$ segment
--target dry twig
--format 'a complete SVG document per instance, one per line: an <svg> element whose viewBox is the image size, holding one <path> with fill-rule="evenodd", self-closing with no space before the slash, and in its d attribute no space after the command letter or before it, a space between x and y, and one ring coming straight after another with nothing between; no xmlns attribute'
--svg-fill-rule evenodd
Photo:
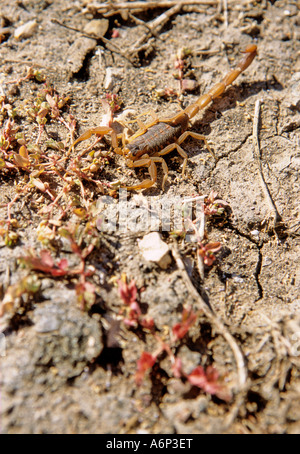
<svg viewBox="0 0 300 454"><path fill-rule="evenodd" d="M232 351L236 361L238 373L238 390L241 391L244 387L246 382L247 376L247 372L242 353L235 340L229 332L221 320L216 315L211 307L209 307L197 291L191 281L184 264L182 260L176 243L174 242L172 249L172 253L176 262L177 266L181 273L181 275L191 295L197 303L199 307L204 313L211 322L218 332L222 335L229 345Z"/></svg>
<svg viewBox="0 0 300 454"><path fill-rule="evenodd" d="M101 40L111 52L114 52L119 54L125 58L130 61L127 56L126 52L122 51L117 45L110 40L109 40L104 37L94 36L96 35L86 33L83 31L71 26L67 25L64 23L56 19L52 18L51 21L63 27L72 31L74 31L81 34L81 36L88 38L97 40Z"/></svg>
<svg viewBox="0 0 300 454"><path fill-rule="evenodd" d="M200 5L213 6L217 4L217 0L168 0L166 1L150 1L146 2L142 1L130 2L115 2L99 3L97 2L88 4L87 7L90 10L96 10L97 12L102 14L109 13L109 15L115 14L123 10L129 10L134 13L150 9L159 8L169 8L175 6L179 6L181 7L193 5Z"/></svg>
<svg viewBox="0 0 300 454"><path fill-rule="evenodd" d="M225 28L228 28L228 9L227 0L223 0L223 4L224 18L224 22Z"/></svg>
<svg viewBox="0 0 300 454"><path fill-rule="evenodd" d="M259 129L260 111L260 107L262 100L258 99L255 104L255 110L253 124L253 135L254 141L253 156L257 163L261 182L262 187L269 206L273 214L274 220L274 226L273 224L274 232L276 233L275 229L278 223L281 219L281 217L272 198L271 194L268 187L264 177L262 165L261 160L261 155L259 137Z"/></svg>
<svg viewBox="0 0 300 454"><path fill-rule="evenodd" d="M128 51L128 54L131 55L135 54L143 49L145 41L147 43L147 47L151 45L152 41L148 40L153 36L157 36L158 33L169 19L173 15L177 13L181 10L181 4L174 6L156 18L150 23L145 25L149 31L144 34Z"/></svg>

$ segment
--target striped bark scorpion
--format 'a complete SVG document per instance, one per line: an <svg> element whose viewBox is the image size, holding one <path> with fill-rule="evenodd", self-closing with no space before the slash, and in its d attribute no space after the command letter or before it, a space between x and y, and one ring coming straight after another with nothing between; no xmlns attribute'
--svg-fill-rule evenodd
<svg viewBox="0 0 300 454"><path fill-rule="evenodd" d="M118 154L125 156L129 167L147 167L151 178L147 179L133 186L125 186L129 190L135 190L149 188L154 185L157 179L157 170L156 163L161 163L164 174L162 185L163 191L168 174L168 168L163 156L169 153L175 149L183 159L182 175L184 175L188 157L186 153L180 146L189 136L197 140L203 141L209 152L214 156L205 136L199 134L188 130L189 122L200 110L204 108L223 93L230 84L250 65L257 54L257 46L253 44L247 46L244 52L244 56L238 64L235 69L231 70L221 81L210 89L207 94L202 95L195 103L189 106L171 118L163 119L159 119L155 113L151 111L144 114L151 114L153 121L145 124L138 118L135 120L139 127L138 131L126 140L124 133L117 135L114 129L108 126L101 126L87 130L71 145L70 150L79 142L89 139L94 134L101 137L110 134L114 151ZM118 145L118 139L122 138L122 149Z"/></svg>

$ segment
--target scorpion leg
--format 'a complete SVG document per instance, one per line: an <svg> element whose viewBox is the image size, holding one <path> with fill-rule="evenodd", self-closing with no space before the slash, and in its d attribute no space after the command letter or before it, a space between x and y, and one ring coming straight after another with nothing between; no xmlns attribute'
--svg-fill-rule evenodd
<svg viewBox="0 0 300 454"><path fill-rule="evenodd" d="M164 185L168 175L168 168L166 163L164 159L160 157L150 157L146 154L145 157L139 160L135 161L128 160L127 165L132 168L133 167L138 167L147 166L150 175L150 179L147 179L136 185L132 186L127 186L126 189L131 190L143 189L152 187L156 183L157 179L157 168L155 163L161 163L163 168L164 174L162 185L162 189L164 190Z"/></svg>
<svg viewBox="0 0 300 454"><path fill-rule="evenodd" d="M138 131L133 135L130 137L129 142L130 142L141 135L142 135L150 128L156 124L160 121L157 115L153 110L150 110L137 116L135 120L130 121L129 123L132 123L137 122L137 123L139 127ZM141 121L139 117L149 114L152 117L153 121L148 123L143 123L145 122Z"/></svg>
<svg viewBox="0 0 300 454"><path fill-rule="evenodd" d="M155 184L155 183L157 179L157 169L153 159L147 156L146 158L141 159L137 161L133 161L129 160L127 162L128 167L138 167L147 166L150 174L150 179L147 179L136 185L132 186L126 186L127 191L128 190L132 190L148 188Z"/></svg>
<svg viewBox="0 0 300 454"><path fill-rule="evenodd" d="M136 120L143 116L148 115L150 115L152 118L152 122L145 124L146 129L150 129L148 128L152 126L152 125L157 123L159 121L159 117L158 116L154 111L155 110L151 109L147 111L140 114L136 117Z"/></svg>
<svg viewBox="0 0 300 454"><path fill-rule="evenodd" d="M186 131L178 138L177 143L180 144L189 136L190 136L198 140L202 140L205 144L206 147L213 157L216 159L215 155L207 141L206 137L197 133L190 131Z"/></svg>
<svg viewBox="0 0 300 454"><path fill-rule="evenodd" d="M98 126L100 127L93 128L88 130L72 143L69 149L69 153L73 147L78 143L82 141L84 141L88 139L93 135L101 136L102 137L107 134L111 135L112 143L113 147L116 148L118 147L117 136L114 130L111 128L107 126Z"/></svg>
<svg viewBox="0 0 300 454"><path fill-rule="evenodd" d="M204 141L206 147L215 159L215 155L209 145L205 136L195 133L191 131L185 131L177 140L176 142L167 146L157 154L160 156L162 156L169 153L175 149L184 160L183 165L182 172L182 176L184 176L185 171L187 163L188 156L186 152L180 147L180 144L189 136L190 136L198 140L200 140Z"/></svg>
<svg viewBox="0 0 300 454"><path fill-rule="evenodd" d="M159 152L158 153L159 156L162 156L169 153L175 149L182 158L184 159L182 171L182 175L184 175L186 167L188 157L186 152L181 148L179 144L175 142L175 143L169 145Z"/></svg>
<svg viewBox="0 0 300 454"><path fill-rule="evenodd" d="M166 163L164 159L160 157L152 157L154 158L150 158L155 162L158 162L162 164L162 168L164 173L162 185L162 189L164 192L164 186L168 176L168 168Z"/></svg>
<svg viewBox="0 0 300 454"><path fill-rule="evenodd" d="M147 131L147 127L145 123L143 122L138 118L131 122L137 122L137 123L139 127L139 131L138 129L137 133L143 134Z"/></svg>

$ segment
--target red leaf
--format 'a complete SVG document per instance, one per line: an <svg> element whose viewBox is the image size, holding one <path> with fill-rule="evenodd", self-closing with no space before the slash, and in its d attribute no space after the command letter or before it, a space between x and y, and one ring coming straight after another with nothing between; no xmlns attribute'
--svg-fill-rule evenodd
<svg viewBox="0 0 300 454"><path fill-rule="evenodd" d="M182 321L174 325L172 329L174 335L176 339L182 339L187 333L191 326L195 323L197 316L192 310L189 310L184 308L182 314Z"/></svg>
<svg viewBox="0 0 300 454"><path fill-rule="evenodd" d="M213 252L216 252L220 250L222 246L220 242L212 242L214 243L209 243L205 246L206 250Z"/></svg>
<svg viewBox="0 0 300 454"><path fill-rule="evenodd" d="M61 260L58 265L55 265L54 261L49 251L45 250L40 250L40 257L35 256L33 252L30 252L29 255L21 257L20 260L23 264L31 269L51 274L53 276L65 276L68 272L67 268L67 264L68 264L66 259Z"/></svg>
<svg viewBox="0 0 300 454"><path fill-rule="evenodd" d="M49 251L47 250L41 250L40 253L40 257L41 261L40 263L47 267L48 267L52 268L54 265L54 261Z"/></svg>
<svg viewBox="0 0 300 454"><path fill-rule="evenodd" d="M150 319L142 319L140 322L140 323L142 327L151 331L153 330L154 326L155 326L154 321L151 317Z"/></svg>
<svg viewBox="0 0 300 454"><path fill-rule="evenodd" d="M66 259L61 259L58 263L57 265L60 270L67 270L68 266L68 260Z"/></svg>
<svg viewBox="0 0 300 454"><path fill-rule="evenodd" d="M119 293L125 305L130 305L136 301L137 291L136 285L134 280L132 280L129 285L121 280L118 281L119 289Z"/></svg>
<svg viewBox="0 0 300 454"><path fill-rule="evenodd" d="M124 320L123 321L126 326L136 328L137 324L137 320L132 318L124 318Z"/></svg>
<svg viewBox="0 0 300 454"><path fill-rule="evenodd" d="M116 38L120 36L118 29L113 29L111 37L114 38Z"/></svg>
<svg viewBox="0 0 300 454"><path fill-rule="evenodd" d="M148 369L152 368L156 361L156 357L147 352L143 352L140 358L137 363L137 370L135 376L135 380L138 385L140 385L144 378L145 373Z"/></svg>
<svg viewBox="0 0 300 454"><path fill-rule="evenodd" d="M203 261L207 266L211 266L216 259L215 255L214 257L214 252L216 252L220 250L222 246L220 242L216 242L212 243L209 243L205 245L201 243L199 243L198 254L202 257Z"/></svg>
<svg viewBox="0 0 300 454"><path fill-rule="evenodd" d="M205 386L207 382L207 378L205 374L204 370L202 366L198 366L188 375L188 379L191 384L195 386L197 386L201 388L205 387Z"/></svg>
<svg viewBox="0 0 300 454"><path fill-rule="evenodd" d="M218 371L212 366L208 366L205 372L202 366L197 366L187 377L188 381L193 385L198 387L202 389L206 392L212 395L215 395L221 399L227 401L231 399L231 395L230 392L222 382L220 382L219 377Z"/></svg>

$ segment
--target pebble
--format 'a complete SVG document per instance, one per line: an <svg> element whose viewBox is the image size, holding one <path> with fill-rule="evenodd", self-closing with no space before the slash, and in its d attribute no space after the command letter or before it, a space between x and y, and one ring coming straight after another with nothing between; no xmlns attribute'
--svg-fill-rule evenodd
<svg viewBox="0 0 300 454"><path fill-rule="evenodd" d="M84 32L88 34L91 34L99 38L103 37L107 31L109 26L109 21L106 19L93 19L86 24L84 28Z"/></svg>
<svg viewBox="0 0 300 454"><path fill-rule="evenodd" d="M35 33L38 24L37 24L36 20L32 20L32 21L27 22L20 26L15 29L14 34L15 39L20 40L24 38L27 38L31 36Z"/></svg>
<svg viewBox="0 0 300 454"><path fill-rule="evenodd" d="M54 316L50 318L42 317L41 317L36 324L35 327L36 332L43 333L51 332L57 330L60 326L60 322L58 318Z"/></svg>
<svg viewBox="0 0 300 454"><path fill-rule="evenodd" d="M39 333L45 333L54 331L59 329L61 324L62 309L58 305L50 303L46 303L46 304L36 308L33 318L35 331Z"/></svg>
<svg viewBox="0 0 300 454"><path fill-rule="evenodd" d="M106 67L106 75L104 83L104 88L111 91L113 89L117 82L119 82L122 74L123 72L121 68Z"/></svg>
<svg viewBox="0 0 300 454"><path fill-rule="evenodd" d="M162 269L166 269L170 264L172 260L169 252L169 248L167 244L163 242L158 232L153 232L144 236L142 240L139 243L139 248L145 260L157 263Z"/></svg>

